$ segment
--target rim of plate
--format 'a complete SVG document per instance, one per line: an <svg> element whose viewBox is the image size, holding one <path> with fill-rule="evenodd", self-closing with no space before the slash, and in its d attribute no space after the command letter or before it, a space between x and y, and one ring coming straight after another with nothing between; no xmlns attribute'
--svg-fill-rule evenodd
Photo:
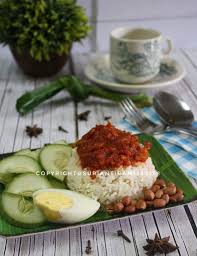
<svg viewBox="0 0 197 256"><path fill-rule="evenodd" d="M176 77L173 78L167 81L166 81L151 83L151 79L149 82L142 84L130 84L122 83L117 81L117 83L101 80L97 78L94 76L92 71L93 67L92 63L97 63L99 59L102 60L106 67L106 63L109 63L109 54L103 54L93 58L86 66L84 70L84 72L87 78L95 83L103 86L104 87L113 87L117 89L118 87L121 91L121 88L126 89L144 89L160 87L168 86L174 84L178 82L184 78L186 74L186 71L184 67L175 59L171 57L163 57L160 62L172 62L178 67L178 71Z"/></svg>
<svg viewBox="0 0 197 256"><path fill-rule="evenodd" d="M119 220L123 220L127 218L130 218L143 215L148 215L148 214L166 210L171 209L177 207L188 205L190 203L192 203L197 202L197 200L195 197L192 201L186 202L178 203L174 205L170 205L166 207L151 209L144 212L138 212L134 213L119 217L116 217L112 219L105 220L101 220L94 222L80 224L79 222L78 224L71 226L63 226L58 228L50 229L42 231L38 231L26 233L15 235L4 235L0 234L1 239L2 238L11 239L15 238L24 237L35 235L48 233L55 232L59 232L72 229L88 226L93 225L105 223Z"/></svg>

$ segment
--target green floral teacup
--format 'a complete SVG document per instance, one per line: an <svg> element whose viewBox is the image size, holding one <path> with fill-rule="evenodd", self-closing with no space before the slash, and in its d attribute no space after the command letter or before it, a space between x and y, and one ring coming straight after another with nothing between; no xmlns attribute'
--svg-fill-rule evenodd
<svg viewBox="0 0 197 256"><path fill-rule="evenodd" d="M126 28L117 28L111 32L110 41L110 53L111 69L113 74L115 78L123 82L130 83L143 83L152 79L159 73L160 67L161 58L169 54L172 48L171 41L167 38L168 49L163 50L161 46L162 42L162 36L160 32L152 29L148 29L138 28L134 29Z"/></svg>

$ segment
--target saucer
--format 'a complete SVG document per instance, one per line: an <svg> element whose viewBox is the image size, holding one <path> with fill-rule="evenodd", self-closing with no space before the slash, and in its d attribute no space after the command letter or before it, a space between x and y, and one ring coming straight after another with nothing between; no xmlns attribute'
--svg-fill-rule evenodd
<svg viewBox="0 0 197 256"><path fill-rule="evenodd" d="M124 93L132 93L140 91L144 91L155 88L168 86L173 85L182 80L186 73L184 67L176 60L172 58L168 57L163 58L161 61L160 71L158 75L151 80L145 83L141 84L127 84L119 81L115 79L111 71L110 67L110 63L109 54L104 54L93 58L87 65L85 68L85 74L88 79L103 87L107 89Z"/></svg>

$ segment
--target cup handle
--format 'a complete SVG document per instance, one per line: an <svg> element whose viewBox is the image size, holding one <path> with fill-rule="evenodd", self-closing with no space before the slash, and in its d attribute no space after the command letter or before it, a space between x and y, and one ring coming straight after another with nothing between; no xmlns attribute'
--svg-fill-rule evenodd
<svg viewBox="0 0 197 256"><path fill-rule="evenodd" d="M173 47L172 44L172 40L167 38L166 40L167 46L167 48L166 49L162 49L162 53L164 57L169 55L171 52Z"/></svg>

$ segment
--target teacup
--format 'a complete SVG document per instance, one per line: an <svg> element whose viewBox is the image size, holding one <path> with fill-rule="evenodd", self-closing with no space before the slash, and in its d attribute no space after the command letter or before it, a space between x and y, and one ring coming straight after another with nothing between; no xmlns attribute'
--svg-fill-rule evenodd
<svg viewBox="0 0 197 256"><path fill-rule="evenodd" d="M115 78L122 82L129 83L143 83L148 81L155 77L160 71L160 66L161 58L167 55L171 52L172 46L171 41L167 39L168 48L164 51L161 46L163 39L160 32L152 29L137 28L133 29L129 28L117 28L111 32L110 41L110 55L111 69L113 74Z"/></svg>

